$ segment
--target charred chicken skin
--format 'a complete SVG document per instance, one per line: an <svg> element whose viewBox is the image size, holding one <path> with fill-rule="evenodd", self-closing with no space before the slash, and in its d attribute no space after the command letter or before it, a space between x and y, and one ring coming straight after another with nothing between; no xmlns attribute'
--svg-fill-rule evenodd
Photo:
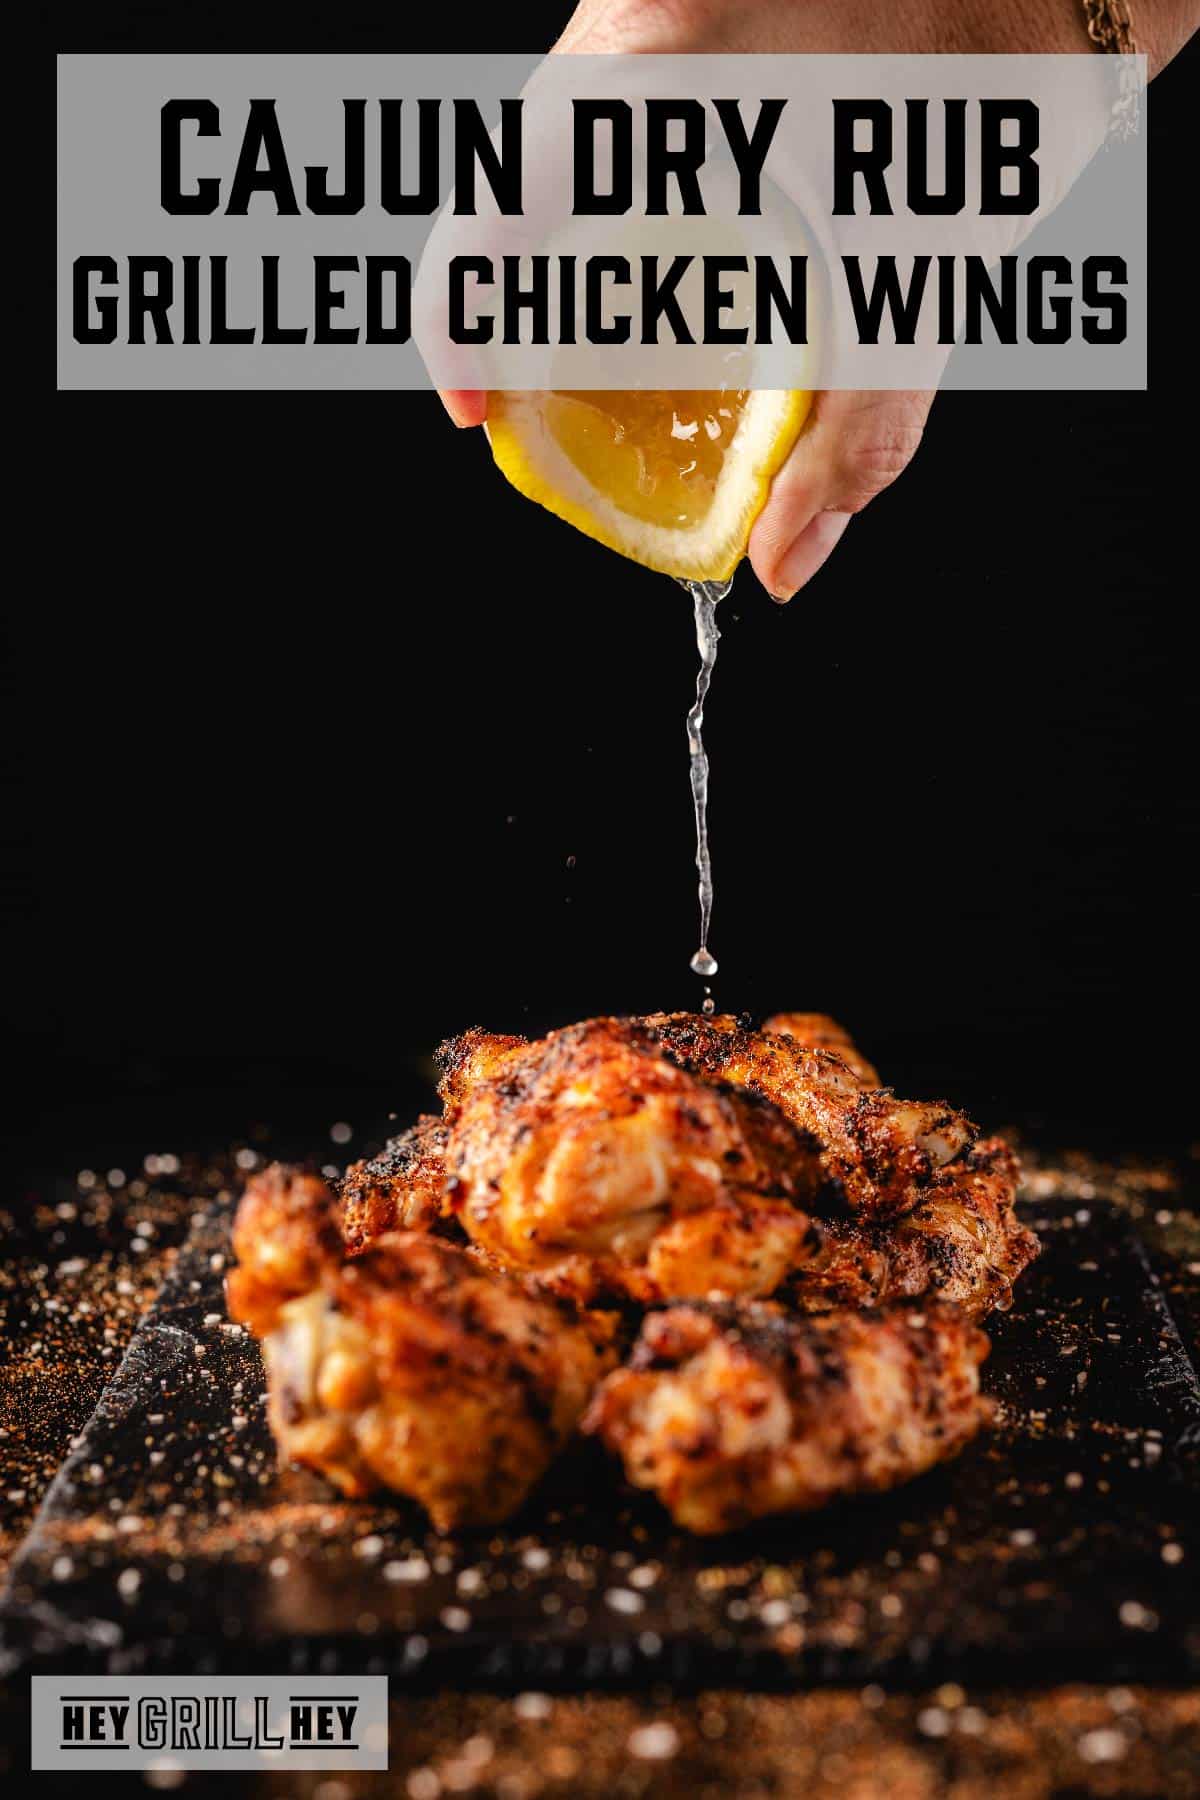
<svg viewBox="0 0 1200 1800"><path fill-rule="evenodd" d="M848 1063L831 1050L808 1047L792 1035L744 1029L733 1016L655 1015L627 1023L627 1028L658 1048L670 1060L709 1081L727 1083L772 1102L795 1127L817 1141L825 1174L839 1183L850 1207L866 1216L884 1218L902 1214L915 1206L938 1170L974 1142L978 1132L967 1119L944 1104L897 1100L888 1089L864 1086Z"/></svg>
<svg viewBox="0 0 1200 1800"><path fill-rule="evenodd" d="M445 1194L445 1156L447 1129L443 1119L423 1114L413 1127L389 1141L379 1156L350 1165L341 1183L341 1232L348 1249L355 1251L364 1249L383 1232L399 1229L436 1230L447 1214Z"/></svg>
<svg viewBox="0 0 1200 1800"><path fill-rule="evenodd" d="M1019 1179L1019 1159L1001 1139L980 1141L958 1161L938 1171L915 1208L897 1220L864 1223L854 1217L826 1218L821 1222L822 1246L794 1270L779 1293L789 1303L805 1311L874 1306L896 1299L928 1296L954 1302L973 1319L1010 1308L1014 1282L1038 1253L1038 1238L1018 1220L1013 1202Z"/></svg>
<svg viewBox="0 0 1200 1800"><path fill-rule="evenodd" d="M970 1144L974 1129L947 1109L893 1101L844 1029L823 1014L778 1014L757 1034L727 1016L594 1020L530 1041L472 1030L442 1047L444 1119L425 1118L372 1161L353 1165L343 1182L343 1232L352 1250L395 1228L461 1229L496 1265L535 1275L545 1286L583 1302L770 1295L786 1282L790 1301L809 1311L931 1293L957 1302L976 1315L1007 1303L1013 1281L1036 1252L1036 1241L1014 1216L1017 1160L998 1140L948 1156L952 1144ZM823 1144L793 1121L819 1111L825 1123ZM857 1180L847 1165L857 1136L867 1146ZM803 1086L809 1057L819 1058L817 1086ZM885 1160L888 1141L898 1144L893 1164Z"/></svg>
<svg viewBox="0 0 1200 1800"><path fill-rule="evenodd" d="M987 1353L988 1339L953 1308L936 1303L791 1318L771 1304L677 1305L649 1314L629 1362L604 1380L584 1422L621 1459L630 1483L655 1493L678 1525L703 1536L723 1532L768 1515L814 1510L841 1496L893 1487L956 1455L989 1417L989 1404L979 1393L978 1370Z"/></svg>
<svg viewBox="0 0 1200 1800"><path fill-rule="evenodd" d="M261 1336L268 1375L270 1424L283 1457L313 1466L351 1497L385 1486L420 1500L439 1530L498 1522L516 1510L575 1429L598 1380L614 1361L611 1318L583 1315L505 1275L487 1271L471 1254L435 1237L412 1231L385 1232L366 1253L347 1259L338 1239L333 1198L323 1181L276 1164L251 1181L239 1210L233 1241L240 1265L228 1277L229 1310Z"/></svg>
<svg viewBox="0 0 1200 1800"><path fill-rule="evenodd" d="M826 1014L791 1012L773 1015L764 1022L762 1029L767 1034L790 1037L804 1047L833 1053L848 1067L861 1086L872 1088L882 1085L877 1071L854 1043L846 1029Z"/></svg>
<svg viewBox="0 0 1200 1800"><path fill-rule="evenodd" d="M978 1133L969 1120L944 1104L900 1100L869 1081L876 1072L835 1023L821 1015L775 1015L775 1030L751 1031L730 1015L661 1014L629 1019L599 1019L552 1034L534 1044L473 1031L442 1049L446 1073L442 1090L451 1127L474 1104L481 1088L510 1081L573 1034L588 1034L615 1055L621 1046L629 1058L660 1058L689 1073L707 1087L731 1088L770 1104L817 1150L823 1176L839 1182L849 1205L866 1216L891 1217L912 1209L938 1170L971 1145ZM821 1044L837 1043L850 1059Z"/></svg>
<svg viewBox="0 0 1200 1800"><path fill-rule="evenodd" d="M349 1495L385 1485L420 1499L440 1530L499 1521L516 1509L588 1411L588 1423L689 1530L715 1532L771 1512L804 1510L851 1491L890 1486L957 1452L988 1414L976 1379L987 1342L970 1322L1010 1303L1012 1285L1038 1248L1013 1208L1019 1172L1014 1153L945 1106L896 1100L842 1028L821 1014L776 1014L760 1032L729 1016L662 1015L585 1021L533 1041L472 1030L442 1046L442 1118L426 1117L343 1177L337 1202L319 1176L277 1165L250 1180L235 1221L230 1310L264 1341L273 1431L284 1455L319 1469ZM632 1306L653 1306L629 1363L615 1371L617 1318Z"/></svg>
<svg viewBox="0 0 1200 1800"><path fill-rule="evenodd" d="M493 1051L479 1033L447 1046L445 1094L452 1112L445 1164L455 1212L470 1238L504 1266L530 1272L583 1300L606 1294L647 1302L666 1297L769 1293L820 1242L802 1205L814 1195L822 1178L817 1148L776 1109L748 1093L700 1078L663 1055L635 1024L600 1018L555 1032L534 1043L507 1043Z"/></svg>

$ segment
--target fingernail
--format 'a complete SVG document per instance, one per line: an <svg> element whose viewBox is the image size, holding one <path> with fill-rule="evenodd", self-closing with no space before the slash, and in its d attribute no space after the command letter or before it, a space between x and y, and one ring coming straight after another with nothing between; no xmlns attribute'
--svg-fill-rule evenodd
<svg viewBox="0 0 1200 1800"><path fill-rule="evenodd" d="M821 567L845 531L850 515L844 512L824 511L815 516L801 532L781 561L776 572L774 598L789 600Z"/></svg>
<svg viewBox="0 0 1200 1800"><path fill-rule="evenodd" d="M807 577L812 559L812 533L807 528L798 538L784 557L777 571L774 598L782 604L791 599Z"/></svg>

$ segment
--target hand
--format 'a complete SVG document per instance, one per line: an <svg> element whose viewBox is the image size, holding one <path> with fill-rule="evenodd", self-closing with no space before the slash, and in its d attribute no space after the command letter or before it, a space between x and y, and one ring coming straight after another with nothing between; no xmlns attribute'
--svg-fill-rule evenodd
<svg viewBox="0 0 1200 1800"><path fill-rule="evenodd" d="M1091 53L1080 0L1014 0L1000 8L984 0L899 0L895 7L881 8L864 0L649 0L582 0L556 45L555 53L593 54L774 53ZM842 536L850 519L902 472L916 451L933 398L933 392L839 391L821 392L790 457L775 478L766 504L752 530L747 550L752 566L772 597L785 602L820 569ZM1152 74L1180 47L1194 27L1194 0L1134 0L1140 46L1148 49ZM455 424L469 428L485 421L487 396L484 392L443 391L442 398Z"/></svg>

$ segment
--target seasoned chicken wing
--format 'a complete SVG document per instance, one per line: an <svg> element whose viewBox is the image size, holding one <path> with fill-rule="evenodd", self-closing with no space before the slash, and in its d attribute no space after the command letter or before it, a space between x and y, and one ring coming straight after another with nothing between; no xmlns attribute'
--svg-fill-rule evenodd
<svg viewBox="0 0 1200 1800"><path fill-rule="evenodd" d="M944 1104L897 1100L887 1088L864 1088L849 1066L831 1051L808 1048L791 1036L748 1030L729 1015L673 1014L624 1022L634 1041L644 1041L682 1067L708 1081L727 1083L771 1101L795 1126L818 1142L825 1171L840 1184L850 1207L880 1219L903 1213L915 1206L937 1170L971 1144L978 1133L970 1121Z"/></svg>
<svg viewBox="0 0 1200 1800"><path fill-rule="evenodd" d="M276 1165L251 1182L239 1209L234 1242L241 1263L227 1278L230 1312L260 1335L268 1374L270 1423L282 1456L313 1466L351 1496L384 1486L419 1499L439 1530L501 1521L518 1507L573 1432L599 1378L614 1362L612 1318L584 1314L509 1277L486 1270L472 1254L421 1232L385 1232L366 1253L344 1257L334 1228L334 1198L320 1180Z"/></svg>
<svg viewBox="0 0 1200 1800"><path fill-rule="evenodd" d="M979 1395L978 1370L988 1351L987 1338L950 1306L907 1303L869 1312L839 1312L792 1319L771 1303L736 1303L717 1306L677 1305L648 1315L629 1363L605 1378L583 1425L621 1457L629 1481L656 1494L680 1526L708 1536L768 1515L812 1510L846 1494L894 1487L958 1453L989 1417L989 1403Z"/></svg>
<svg viewBox="0 0 1200 1800"><path fill-rule="evenodd" d="M340 1260L343 1250L334 1204L327 1184L318 1174L276 1162L249 1179L234 1218L231 1241L238 1265L225 1280L231 1314L259 1337L273 1329L281 1303L318 1287L327 1268Z"/></svg>
<svg viewBox="0 0 1200 1800"><path fill-rule="evenodd" d="M832 1052L844 1063L862 1086L871 1088L880 1086L880 1078L874 1067L856 1046L844 1027L826 1014L790 1012L776 1014L766 1019L762 1027L765 1033L790 1037L806 1048Z"/></svg>
<svg viewBox="0 0 1200 1800"><path fill-rule="evenodd" d="M699 1077L662 1053L649 1034L627 1021L596 1018L525 1045L471 1034L466 1045L456 1039L441 1053L450 1071L452 1118L446 1151L447 1183L456 1215L471 1238L504 1266L537 1273L541 1279L584 1299L607 1295L650 1301L666 1297L769 1293L818 1243L803 1206L823 1179L816 1146L777 1109L750 1093Z"/></svg>
<svg viewBox="0 0 1200 1800"><path fill-rule="evenodd" d="M433 1230L445 1216L445 1155L447 1128L442 1118L422 1114L415 1126L390 1140L378 1157L349 1166L340 1185L342 1235L349 1250L362 1250L383 1232L398 1229Z"/></svg>
<svg viewBox="0 0 1200 1800"><path fill-rule="evenodd" d="M823 1243L793 1273L780 1291L780 1298L805 1310L874 1306L897 1298L929 1296L954 1302L974 1319L1011 1305L1013 1283L1039 1252L1038 1237L1017 1218L1014 1204L1020 1165L1015 1152L999 1138L979 1142L960 1159L937 1172L916 1207L899 1219L865 1223L856 1218L825 1218L821 1224Z"/></svg>

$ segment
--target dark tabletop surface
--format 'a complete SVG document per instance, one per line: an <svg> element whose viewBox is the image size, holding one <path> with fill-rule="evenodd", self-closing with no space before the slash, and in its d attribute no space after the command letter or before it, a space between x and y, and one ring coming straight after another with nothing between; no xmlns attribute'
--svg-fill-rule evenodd
<svg viewBox="0 0 1200 1800"><path fill-rule="evenodd" d="M872 1681L786 1693L717 1686L674 1688L648 1671L624 1692L487 1692L434 1683L392 1700L392 1770L385 1776L232 1777L244 1792L314 1795L314 1800L344 1800L368 1790L434 1800L443 1793L469 1792L512 1800L543 1794L660 1793L863 1795L1192 1795L1200 1785L1200 1694L1181 1682L1142 1680L1136 1657L1125 1680L1085 1683L1064 1666L1062 1684L965 1686L945 1678L888 1692ZM3 1311L0 1404L4 1476L0 1500L0 1555L7 1563L22 1542L46 1489L118 1365L128 1341L175 1267L197 1208L218 1208L244 1168L273 1149L266 1139L199 1161L159 1152L138 1169L81 1172L15 1196L0 1224L9 1248L0 1282ZM1200 1320L1200 1220L1194 1206L1195 1155L1105 1161L1077 1152L1027 1155L1026 1208L1076 1201L1081 1211L1114 1206L1129 1221L1147 1252L1166 1309L1184 1344L1194 1345ZM5 1745L15 1773L23 1767L24 1677L10 1682ZM1186 1557L1169 1530L1162 1546L1185 1594L1195 1582ZM203 1791L209 1777L159 1773L148 1779ZM341 1160L366 1146L357 1140L333 1153Z"/></svg>

